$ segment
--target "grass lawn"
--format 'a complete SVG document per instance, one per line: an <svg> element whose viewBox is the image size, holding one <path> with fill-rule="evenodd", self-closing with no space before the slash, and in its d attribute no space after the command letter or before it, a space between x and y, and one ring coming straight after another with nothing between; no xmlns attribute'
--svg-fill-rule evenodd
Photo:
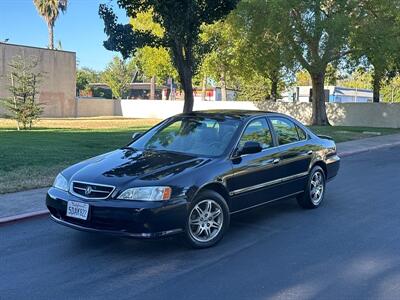
<svg viewBox="0 0 400 300"><path fill-rule="evenodd" d="M70 119L56 120L48 119L40 121L32 131L16 131L11 129L14 124L11 120L0 119L0 194L34 188L50 186L57 173L67 166L77 162L125 145L130 141L133 132L145 130L158 122L158 120L101 119Z"/></svg>
<svg viewBox="0 0 400 300"><path fill-rule="evenodd" d="M44 119L39 122L32 131L16 131L14 122L0 118L0 193L4 193L49 186L58 172L67 166L90 157L115 149L128 143L134 131L142 131L157 123L159 120L150 119L92 118L81 118L77 119ZM314 132L331 136L338 142L374 136L373 131L382 134L400 133L399 129L360 128L350 127L312 127Z"/></svg>
<svg viewBox="0 0 400 300"><path fill-rule="evenodd" d="M331 136L337 143L353 140L361 139L370 137L374 137L382 135L386 135L400 133L400 129L386 128L381 128L359 127L329 126L328 127L324 126L310 126L310 128L314 133L318 134Z"/></svg>

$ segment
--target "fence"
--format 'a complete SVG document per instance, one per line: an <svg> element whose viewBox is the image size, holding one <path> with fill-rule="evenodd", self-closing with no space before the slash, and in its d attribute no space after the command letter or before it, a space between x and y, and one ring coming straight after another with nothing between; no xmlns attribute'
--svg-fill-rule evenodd
<svg viewBox="0 0 400 300"><path fill-rule="evenodd" d="M140 100L117 100L95 99L79 99L77 102L77 117L84 117L107 116L119 116L133 118L150 118L163 119L170 116L181 113L183 108L183 101ZM400 103L327 103L327 113L331 124L338 126L354 126L379 127L400 128ZM258 102L232 101L195 101L194 110L217 110L228 109L263 110L279 112L287 114L301 121L306 124L310 124L312 115L312 108L311 103Z"/></svg>

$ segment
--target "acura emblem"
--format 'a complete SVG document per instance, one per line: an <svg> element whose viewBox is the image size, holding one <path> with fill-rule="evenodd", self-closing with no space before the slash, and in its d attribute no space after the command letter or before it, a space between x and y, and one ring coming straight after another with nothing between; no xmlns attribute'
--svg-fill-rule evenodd
<svg viewBox="0 0 400 300"><path fill-rule="evenodd" d="M92 191L93 190L91 186L87 186L85 190L85 195L90 195Z"/></svg>

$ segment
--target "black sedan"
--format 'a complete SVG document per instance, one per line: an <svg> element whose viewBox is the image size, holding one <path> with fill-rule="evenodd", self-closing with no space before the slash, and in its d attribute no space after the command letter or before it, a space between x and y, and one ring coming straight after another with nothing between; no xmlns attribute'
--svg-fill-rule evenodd
<svg viewBox="0 0 400 300"><path fill-rule="evenodd" d="M142 134L135 134L131 143L123 148L83 161L64 170L57 177L52 188L48 191L46 203L54 221L79 230L108 233L137 238L150 238L182 233L191 246L199 248L209 247L219 242L229 227L230 215L274 201L289 197L296 197L300 206L307 209L317 208L323 200L327 182L337 175L340 163L335 144L329 137L317 136L299 122L288 116L276 113L255 111L203 111L179 115L169 118Z"/></svg>

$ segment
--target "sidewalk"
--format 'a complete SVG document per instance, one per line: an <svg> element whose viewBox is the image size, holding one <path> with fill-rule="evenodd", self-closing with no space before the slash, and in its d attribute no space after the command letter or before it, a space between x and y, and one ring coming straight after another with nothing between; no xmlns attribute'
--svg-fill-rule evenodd
<svg viewBox="0 0 400 300"><path fill-rule="evenodd" d="M354 154L383 148L400 145L400 134L394 134L392 135L388 135L380 136L351 141L339 143L337 145L337 149L339 156L343 157Z"/></svg>
<svg viewBox="0 0 400 300"><path fill-rule="evenodd" d="M42 189L37 189L25 191L14 193L4 194L0 194L0 224L5 222L14 221L14 219L22 219L42 214L47 213L47 209L45 203L45 196L48 188L40 188Z"/></svg>
<svg viewBox="0 0 400 300"><path fill-rule="evenodd" d="M40 215L48 214L45 204L45 199L47 188L43 188L39 189L7 194L0 194L0 224ZM352 141L345 142L336 144L339 156L344 157L358 153L384 148L394 146L400 146L400 134L393 135L390 135L375 137Z"/></svg>

